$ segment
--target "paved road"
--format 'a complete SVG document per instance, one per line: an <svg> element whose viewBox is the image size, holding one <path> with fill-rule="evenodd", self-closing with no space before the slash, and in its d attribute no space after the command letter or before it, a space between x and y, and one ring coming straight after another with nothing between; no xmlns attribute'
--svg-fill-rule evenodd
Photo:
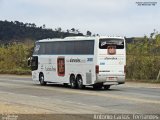
<svg viewBox="0 0 160 120"><path fill-rule="evenodd" d="M56 85L50 84L46 86L42 86L34 84L33 83L30 77L9 76L5 75L0 75L0 113L20 113L24 114L29 113L40 113L38 114L44 113L49 114L56 113L71 114L69 113L80 114L105 113L110 114L108 113L133 114L160 114L160 85L141 84L131 83L127 83L124 85L117 86L113 86L110 90L94 90L88 87L83 90L73 89L60 85Z"/></svg>

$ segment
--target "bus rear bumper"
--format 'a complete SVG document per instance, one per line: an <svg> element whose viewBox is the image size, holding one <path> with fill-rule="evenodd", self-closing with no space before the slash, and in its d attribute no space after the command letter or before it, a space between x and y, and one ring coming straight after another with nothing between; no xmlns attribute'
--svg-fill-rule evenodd
<svg viewBox="0 0 160 120"><path fill-rule="evenodd" d="M125 75L120 75L114 76L116 75L112 76L108 76L110 75L105 76L97 75L95 83L103 83L103 85L113 85L124 84L125 82Z"/></svg>

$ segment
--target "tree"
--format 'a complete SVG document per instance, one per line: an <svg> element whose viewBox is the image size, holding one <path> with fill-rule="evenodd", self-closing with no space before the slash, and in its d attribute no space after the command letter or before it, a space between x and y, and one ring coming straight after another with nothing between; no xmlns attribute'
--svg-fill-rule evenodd
<svg viewBox="0 0 160 120"><path fill-rule="evenodd" d="M59 27L55 29L55 31L60 32L62 31L61 27Z"/></svg>
<svg viewBox="0 0 160 120"><path fill-rule="evenodd" d="M79 30L74 28L71 30L75 32L70 32L70 30L67 30L67 32L63 32L61 27L59 27L54 30L50 29L46 29L45 27L46 27L44 23L43 26L39 27L37 27L35 23L25 23L17 21L12 22L12 21L10 22L6 20L4 21L0 21L0 43L6 44L4 43L6 43L18 41L19 42L24 42L26 39L37 40L49 38L62 38L70 36L83 36L83 34L78 32L80 31Z"/></svg>
<svg viewBox="0 0 160 120"><path fill-rule="evenodd" d="M89 31L87 31L86 34L87 36L91 36L93 34Z"/></svg>
<svg viewBox="0 0 160 120"><path fill-rule="evenodd" d="M42 27L44 30L46 27L46 25L44 23Z"/></svg>
<svg viewBox="0 0 160 120"><path fill-rule="evenodd" d="M73 28L70 30L74 33L75 32L75 28Z"/></svg>

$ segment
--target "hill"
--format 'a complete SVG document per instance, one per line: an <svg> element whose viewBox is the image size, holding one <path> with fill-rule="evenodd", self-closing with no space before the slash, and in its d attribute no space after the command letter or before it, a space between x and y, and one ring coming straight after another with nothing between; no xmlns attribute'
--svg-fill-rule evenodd
<svg viewBox="0 0 160 120"><path fill-rule="evenodd" d="M50 38L63 38L69 36L83 36L83 34L76 31L76 34L74 28L72 28L72 32L71 33L68 29L66 32L63 32L61 28L59 28L55 30L45 28L45 25L38 27L33 23L25 23L17 21L8 21L4 20L6 21L0 21L0 43L5 43L17 41L22 42L26 40L27 39L36 40Z"/></svg>

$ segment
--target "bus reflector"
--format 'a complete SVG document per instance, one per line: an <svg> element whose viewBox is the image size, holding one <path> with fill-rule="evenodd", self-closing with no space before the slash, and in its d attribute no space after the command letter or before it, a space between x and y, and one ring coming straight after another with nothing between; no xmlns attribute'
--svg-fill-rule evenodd
<svg viewBox="0 0 160 120"><path fill-rule="evenodd" d="M99 65L96 65L95 68L96 71L95 71L97 75L99 72Z"/></svg>

